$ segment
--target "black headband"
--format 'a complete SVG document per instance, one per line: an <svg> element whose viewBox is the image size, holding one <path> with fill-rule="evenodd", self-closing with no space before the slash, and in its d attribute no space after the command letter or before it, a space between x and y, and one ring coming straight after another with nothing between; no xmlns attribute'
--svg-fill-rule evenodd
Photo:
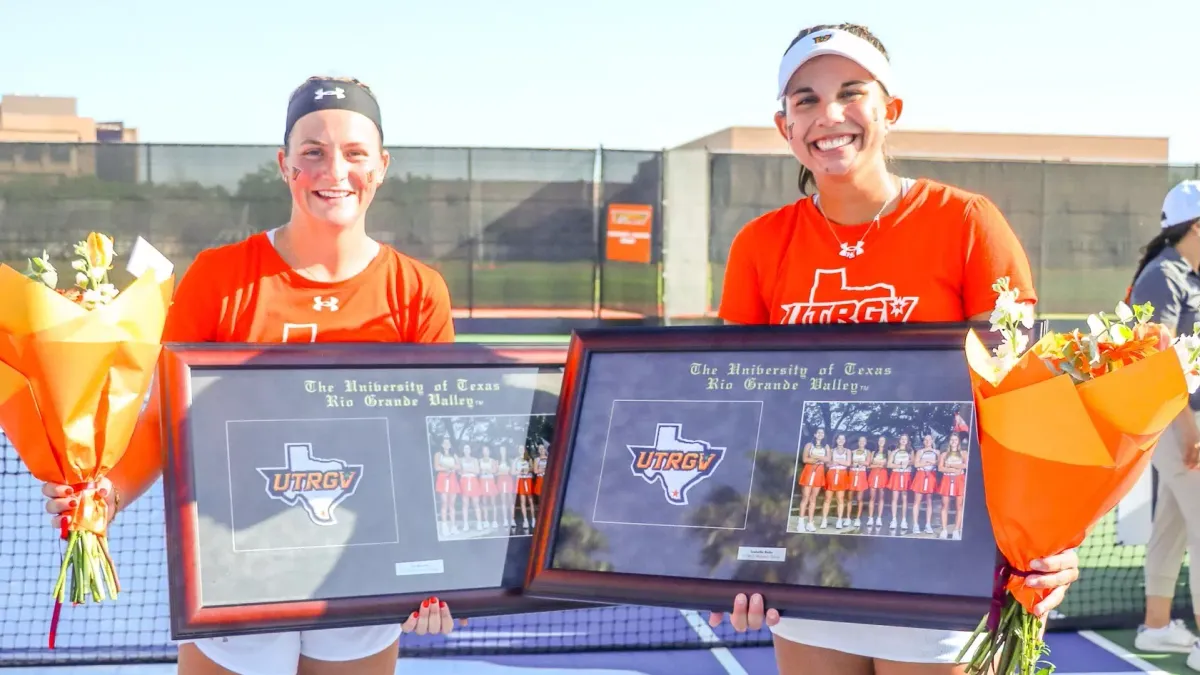
<svg viewBox="0 0 1200 675"><path fill-rule="evenodd" d="M297 121L307 114L321 110L334 109L350 110L369 118L376 126L382 139L383 135L380 110L378 103L372 95L359 85L350 82L335 80L313 80L305 84L295 95L289 104L283 145L287 145L291 130Z"/></svg>

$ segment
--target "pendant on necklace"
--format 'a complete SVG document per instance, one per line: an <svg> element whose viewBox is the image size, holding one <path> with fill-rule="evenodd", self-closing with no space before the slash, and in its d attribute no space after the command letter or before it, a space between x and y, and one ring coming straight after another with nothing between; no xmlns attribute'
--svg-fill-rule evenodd
<svg viewBox="0 0 1200 675"><path fill-rule="evenodd" d="M849 259L852 259L864 253L863 245L863 241L860 240L852 246L849 244L841 243L841 248L840 255Z"/></svg>

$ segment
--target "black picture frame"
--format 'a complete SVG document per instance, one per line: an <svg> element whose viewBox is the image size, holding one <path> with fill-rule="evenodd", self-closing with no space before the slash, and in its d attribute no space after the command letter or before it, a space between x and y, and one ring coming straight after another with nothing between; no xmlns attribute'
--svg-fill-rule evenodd
<svg viewBox="0 0 1200 675"><path fill-rule="evenodd" d="M1002 559L995 545L984 497L969 373L964 353L966 334L972 328L989 349L1001 341L986 323L911 323L790 326L703 326L654 329L592 329L573 333L560 397L556 437L546 478L549 489L526 579L526 594L551 599L620 604L628 603L696 610L730 612L736 593L762 593L767 605L787 616L829 621L973 631L990 607L993 569ZM680 575L673 573L647 573L636 566L663 568L684 566L685 553L672 552L671 527L648 528L649 522L611 524L596 519L605 492L600 487L608 474L609 438L619 426L629 427L629 417L614 422L621 377L633 377L655 393L648 400L673 387L659 383L690 376L668 368L680 366L668 356L703 354L721 362L745 353L790 355L809 363L816 353L871 353L882 358L914 351L957 354L938 361L945 367L958 367L954 400L970 402L970 457L965 479L966 521L942 552L953 556L969 547L974 570L969 592L919 592L861 588L781 579L767 582L769 562L753 559L737 561L733 575ZM619 546L634 550L628 541L639 536L653 537L659 557L632 552L616 563L593 556L583 562L557 563L559 554L579 538L560 539L564 515L600 532L588 540L621 541ZM900 550L911 543L902 537L887 536L872 553L875 564L888 565L887 545ZM931 552L929 574L947 576L966 571ZM566 503L582 504L583 497L567 492L569 487L588 497L596 493L591 517L583 510L569 511ZM787 512L789 537L810 537L807 531L790 532L797 492L792 494ZM795 442L796 459L789 479L794 490L800 473L801 443ZM595 433L607 413L609 427L601 450ZM587 467L576 484L570 480L575 462ZM1031 332L1031 345L1046 328L1040 321ZM751 521L751 497L747 495L745 529ZM620 489L647 489L637 480ZM740 388L732 398L756 398ZM670 494L669 481L664 475L658 484ZM582 450L580 434L586 432L589 445ZM641 526L653 535L637 535ZM756 445L753 463L760 460ZM604 455L597 466L595 453Z"/></svg>
<svg viewBox="0 0 1200 675"><path fill-rule="evenodd" d="M311 412L297 399L278 404L262 402L264 387L245 377L286 383L305 373L317 379L321 372L368 373L380 379L442 376L454 370L557 373L565 365L566 346L479 344L312 343L308 344L166 343L158 367L157 385L161 403L161 440L164 456L164 488L171 637L177 640L294 630L317 629L402 622L431 594L448 603L454 616L461 618L578 608L583 604L526 597L521 586L532 541L532 526L520 536L498 534L490 545L478 540L443 541L441 521L436 524L438 552L445 571L454 574L455 556L480 560L505 558L502 583L462 589L410 588L405 592L348 593L317 598L276 597L250 583L259 578L267 587L271 578L283 573L281 558L238 556L233 464L229 466L227 487L206 486L198 458L216 451L219 442L202 434L221 419L220 411L278 411L281 404L300 421ZM205 590L218 573L209 567L217 554L206 554L205 547L218 548L204 531L197 495L214 495L223 489L229 493L228 523L233 553L220 554L261 576L240 582L259 596L238 602L233 590ZM362 547L394 551L408 518L430 517L421 503L402 491L395 521L395 540L388 546ZM410 445L399 449L390 436L386 446L392 461L406 460L430 474L430 485L437 481L432 462L433 442L429 440L429 455L417 460ZM452 402L438 408L421 408L427 430L430 417L474 413ZM541 408L556 409L557 389L529 395L542 398ZM209 382L213 373L236 374L229 385L216 389ZM348 548L337 552L329 576L354 555ZM204 392L218 392L198 413L196 406ZM293 498L293 506L300 502L314 519L312 500ZM227 454L236 455L229 445L230 419L225 419ZM334 499L319 513L332 520ZM392 470L392 494L395 499L398 471ZM479 410L487 408L485 394L468 394L483 402ZM434 500L433 517L437 519L437 494L422 497ZM368 471L363 471L358 487L367 485ZM335 459L343 468L363 466ZM205 515L205 522L214 520L215 507ZM402 414L380 408L375 414ZM290 572L298 582L306 575ZM396 577L401 577L400 563L396 563ZM428 539L419 548L429 550ZM483 564L460 561L463 566Z"/></svg>

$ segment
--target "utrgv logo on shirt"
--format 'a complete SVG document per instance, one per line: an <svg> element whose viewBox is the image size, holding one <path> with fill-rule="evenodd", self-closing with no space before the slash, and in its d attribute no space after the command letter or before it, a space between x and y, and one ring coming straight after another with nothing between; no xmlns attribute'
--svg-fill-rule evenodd
<svg viewBox="0 0 1200 675"><path fill-rule="evenodd" d="M689 490L713 474L723 458L726 448L712 446L705 441L684 439L680 435L682 425L661 423L656 428L655 441L652 446L626 445L634 457L630 467L634 475L642 478L649 483L660 482L668 502L673 505L688 505L687 494Z"/></svg>
<svg viewBox="0 0 1200 675"><path fill-rule="evenodd" d="M849 286L846 280L846 269L816 270L808 301L781 305L784 312L781 324L868 323L873 323L906 322L919 301L919 297L898 295L894 286L886 283L877 283L865 286Z"/></svg>

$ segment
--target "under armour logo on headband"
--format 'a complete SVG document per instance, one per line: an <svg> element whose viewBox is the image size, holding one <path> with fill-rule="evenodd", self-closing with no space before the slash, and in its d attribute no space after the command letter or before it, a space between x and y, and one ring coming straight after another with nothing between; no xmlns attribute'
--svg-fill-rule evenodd
<svg viewBox="0 0 1200 675"><path fill-rule="evenodd" d="M321 100L326 96L334 96L339 99L345 99L345 90L339 86L331 90L318 89L315 93L314 100Z"/></svg>
<svg viewBox="0 0 1200 675"><path fill-rule="evenodd" d="M813 43L818 44L827 41L832 37L832 33L829 33L821 35L817 35L813 37Z"/></svg>

